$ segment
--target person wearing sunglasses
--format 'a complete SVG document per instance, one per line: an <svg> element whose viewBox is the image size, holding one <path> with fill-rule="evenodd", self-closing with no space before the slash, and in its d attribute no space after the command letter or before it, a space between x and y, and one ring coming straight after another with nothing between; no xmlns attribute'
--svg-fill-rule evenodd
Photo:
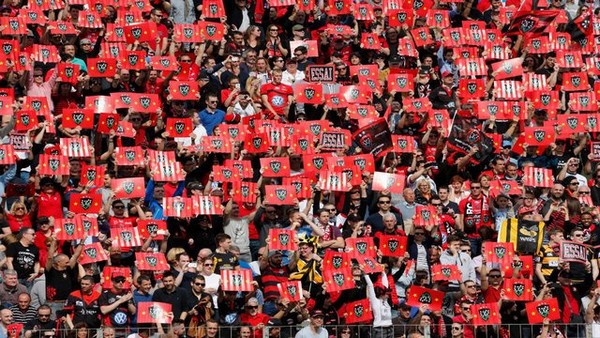
<svg viewBox="0 0 600 338"><path fill-rule="evenodd" d="M271 317L261 312L263 307L259 307L259 303L257 298L251 297L246 303L245 308L244 306L245 311L241 314L240 319L242 323L248 323L254 328L253 333L253 338L258 338L262 337L262 330L269 321Z"/></svg>
<svg viewBox="0 0 600 338"><path fill-rule="evenodd" d="M25 333L25 338L36 338L47 337L56 335L56 329L57 325L55 320L51 320L52 311L50 307L44 304L39 307L37 313L37 318L33 320L28 322L24 327Z"/></svg>
<svg viewBox="0 0 600 338"><path fill-rule="evenodd" d="M377 206L379 211L369 216L365 222L365 225L371 227L373 234L384 231L385 227L384 222L384 216L391 213L395 216L398 226L404 228L404 222L402 214L398 213L392 211L392 202L390 194L381 194L377 200ZM414 198L414 192L413 195Z"/></svg>
<svg viewBox="0 0 600 338"><path fill-rule="evenodd" d="M458 229L465 232L471 243L472 251L472 256L476 256L480 254L481 246L481 238L478 233L478 231L481 227L486 226L490 227L493 225L492 220L490 206L487 198L482 191L482 184L479 182L471 182L471 192L469 196L461 200L459 204L459 208L460 212L458 217L456 223Z"/></svg>
<svg viewBox="0 0 600 338"><path fill-rule="evenodd" d="M215 313L215 308L212 296L203 291L206 285L206 283L203 275L197 275L191 283L191 289L187 295L187 307L189 310L182 314L183 319L190 317L189 326L199 326L205 323L206 319L213 318Z"/></svg>
<svg viewBox="0 0 600 338"><path fill-rule="evenodd" d="M127 278L120 274L114 273L111 277L112 284L112 288L104 291L102 293L98 300L103 323L112 326L117 331L119 336L124 335L129 323L129 319L136 314L137 310L133 301L133 293L124 287Z"/></svg>

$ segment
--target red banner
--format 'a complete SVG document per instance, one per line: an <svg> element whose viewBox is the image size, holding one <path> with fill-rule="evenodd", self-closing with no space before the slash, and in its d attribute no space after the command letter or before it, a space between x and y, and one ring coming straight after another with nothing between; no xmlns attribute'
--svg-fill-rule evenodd
<svg viewBox="0 0 600 338"><path fill-rule="evenodd" d="M424 304L429 305L428 310L433 311L440 311L442 307L442 303L444 298L444 293L440 291L430 289L419 286L413 285L408 290L408 292L406 304L413 306L418 307Z"/></svg>
<svg viewBox="0 0 600 338"><path fill-rule="evenodd" d="M248 269L243 269L241 270L221 270L220 272L222 284L221 285L223 291L237 291L250 292L254 291L254 287L252 284L253 280L252 276L252 272Z"/></svg>
<svg viewBox="0 0 600 338"><path fill-rule="evenodd" d="M288 251L293 251L297 250L298 246L296 240L296 231L292 230L282 229L269 229L269 233L268 237L269 241L267 244L270 251L281 251L279 250Z"/></svg>
<svg viewBox="0 0 600 338"><path fill-rule="evenodd" d="M497 325L501 324L501 318L499 312L498 303L488 303L484 304L472 304L470 312L473 317L472 324L476 326L489 325Z"/></svg>
<svg viewBox="0 0 600 338"><path fill-rule="evenodd" d="M559 308L558 301L556 298L545 299L545 300L529 302L525 304L527 313L528 319L529 324L538 324L542 323L545 318L548 318L550 321L559 320L561 319L561 309Z"/></svg>
<svg viewBox="0 0 600 338"><path fill-rule="evenodd" d="M152 253L136 252L135 254L137 265L138 270L143 271L163 271L171 269L168 263L164 254L165 253Z"/></svg>
<svg viewBox="0 0 600 338"><path fill-rule="evenodd" d="M533 301L533 290L532 281L529 279L519 279L505 278L503 286L505 293L507 299L513 301Z"/></svg>

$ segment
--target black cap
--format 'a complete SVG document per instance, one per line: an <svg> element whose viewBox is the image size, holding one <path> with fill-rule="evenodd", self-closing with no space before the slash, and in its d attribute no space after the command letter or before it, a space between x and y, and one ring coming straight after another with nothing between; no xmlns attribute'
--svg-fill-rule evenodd
<svg viewBox="0 0 600 338"><path fill-rule="evenodd" d="M199 75L199 79L208 80L210 79L209 76L208 72L205 70L201 70Z"/></svg>

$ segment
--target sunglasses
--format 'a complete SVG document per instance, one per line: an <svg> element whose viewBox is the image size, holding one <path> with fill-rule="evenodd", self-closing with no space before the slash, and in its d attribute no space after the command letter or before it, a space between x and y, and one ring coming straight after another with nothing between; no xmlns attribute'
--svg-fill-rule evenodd
<svg viewBox="0 0 600 338"><path fill-rule="evenodd" d="M256 309L259 307L257 306L246 306L247 309Z"/></svg>
<svg viewBox="0 0 600 338"><path fill-rule="evenodd" d="M205 283L194 283L194 285L199 286L205 286Z"/></svg>
<svg viewBox="0 0 600 338"><path fill-rule="evenodd" d="M112 282L115 283L124 283L125 281L125 279L116 279Z"/></svg>
<svg viewBox="0 0 600 338"><path fill-rule="evenodd" d="M379 204L389 204L392 202L388 201L379 201Z"/></svg>
<svg viewBox="0 0 600 338"><path fill-rule="evenodd" d="M499 278L502 276L498 275L489 275L490 278Z"/></svg>

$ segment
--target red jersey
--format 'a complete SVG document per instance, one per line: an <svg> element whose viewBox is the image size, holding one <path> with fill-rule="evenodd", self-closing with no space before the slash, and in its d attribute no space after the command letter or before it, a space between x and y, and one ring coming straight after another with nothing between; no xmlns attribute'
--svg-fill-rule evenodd
<svg viewBox="0 0 600 338"><path fill-rule="evenodd" d="M463 215L463 220L464 232L471 238L476 238L479 236L477 230L482 226L492 226L492 220L488 202L485 196L481 194L479 199L473 198L471 195L460 201L459 208L460 214Z"/></svg>
<svg viewBox="0 0 600 338"><path fill-rule="evenodd" d="M270 103L273 109L277 114L282 115L284 114L284 110L287 106L289 101L288 97L293 95L293 90L291 86L281 83L277 85L272 83L268 83L261 86L260 91L261 95L267 95L269 103Z"/></svg>
<svg viewBox="0 0 600 338"><path fill-rule="evenodd" d="M54 217L54 219L58 219L63 218L62 202L62 198L61 194L55 191L52 195L42 191L37 198L38 210L37 217Z"/></svg>

